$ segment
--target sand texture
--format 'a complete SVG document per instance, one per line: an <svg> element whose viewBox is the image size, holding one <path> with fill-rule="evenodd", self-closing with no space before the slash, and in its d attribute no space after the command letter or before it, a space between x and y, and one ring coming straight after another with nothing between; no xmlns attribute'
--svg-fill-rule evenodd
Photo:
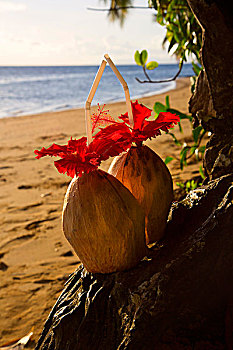
<svg viewBox="0 0 233 350"><path fill-rule="evenodd" d="M42 147L49 147L53 142L64 145L70 137L76 138L85 135L84 109L77 109L30 116L0 119L0 247L0 346L6 342L25 335L34 327L34 334L28 348L33 349L47 317L67 278L75 269L79 263L79 259L74 253L63 235L61 228L61 215L64 196L70 180L67 176L59 174L53 164L54 159L47 157L36 161L33 151ZM165 96L169 93L171 106L184 112L188 112L188 102L190 95L190 85L189 78L182 78L177 81L177 87L167 93L140 99L145 105L152 108L155 101L165 102ZM180 150L173 142L170 136L164 135L146 143L164 159L168 155L178 157ZM175 184L178 181L189 179L198 174L199 164L193 162L181 172L178 161L174 161L168 164ZM105 106L114 117L126 111L126 106L124 102ZM184 133L180 134L176 126L177 135L182 142L190 140L191 126L186 121ZM110 159L101 168L107 170L110 163Z"/></svg>

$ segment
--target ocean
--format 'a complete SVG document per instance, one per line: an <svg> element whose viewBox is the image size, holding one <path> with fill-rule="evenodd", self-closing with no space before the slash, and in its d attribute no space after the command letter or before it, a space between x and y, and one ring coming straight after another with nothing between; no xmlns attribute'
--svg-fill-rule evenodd
<svg viewBox="0 0 233 350"><path fill-rule="evenodd" d="M12 116L18 116L51 111L56 111L80 107L84 107L86 99L99 66L34 66L32 67L0 67L0 118ZM174 81L165 83L149 84L141 84L136 81L135 76L144 81L144 75L141 67L134 65L121 65L117 67L126 81L129 87L131 99L139 98L143 96L156 94L167 91L176 86ZM121 85L109 66L107 66L105 70L98 88L92 103L92 105L115 102L124 100L124 92ZM178 70L178 65L174 64L162 64L155 70L150 72L151 78L157 80L172 78ZM179 77L189 76L193 75L192 64L185 64Z"/></svg>

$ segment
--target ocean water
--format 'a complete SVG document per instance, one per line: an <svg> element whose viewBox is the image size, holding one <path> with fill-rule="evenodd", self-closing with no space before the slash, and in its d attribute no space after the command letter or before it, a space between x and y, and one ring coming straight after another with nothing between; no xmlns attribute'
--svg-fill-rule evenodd
<svg viewBox="0 0 233 350"><path fill-rule="evenodd" d="M0 67L0 118L12 116L17 116L50 111L55 111L79 107L83 107L87 98L94 78L99 66L42 66L40 67ZM140 66L134 65L120 65L118 68L129 86L130 94L132 99L167 91L176 86L174 82L151 84L141 84L136 81L135 76L144 81L144 75ZM107 66L105 70L98 88L91 106L98 104L107 103L124 100L124 92L121 85L109 66ZM157 69L151 72L151 78L157 80L172 78L178 70L178 65L174 64L161 64ZM191 64L185 64L182 70L180 77L189 76L193 75Z"/></svg>

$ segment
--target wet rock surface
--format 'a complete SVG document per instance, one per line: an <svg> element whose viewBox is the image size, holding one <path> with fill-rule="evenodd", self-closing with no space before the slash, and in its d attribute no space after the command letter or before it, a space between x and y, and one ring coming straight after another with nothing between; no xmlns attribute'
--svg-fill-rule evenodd
<svg viewBox="0 0 233 350"><path fill-rule="evenodd" d="M159 244L151 249L149 255L135 268L125 272L102 275L89 273L81 266L72 274L49 316L36 347L37 350L45 350L132 349L229 349L232 344L232 325L230 315L232 310L233 272L233 232L232 228L233 208L233 175L227 175L210 182L206 185L190 192L183 201L173 203L170 213L165 237Z"/></svg>

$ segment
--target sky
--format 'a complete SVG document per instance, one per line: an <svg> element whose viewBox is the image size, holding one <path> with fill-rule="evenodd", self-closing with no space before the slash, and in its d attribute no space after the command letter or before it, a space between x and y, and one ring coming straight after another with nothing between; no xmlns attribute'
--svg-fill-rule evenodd
<svg viewBox="0 0 233 350"><path fill-rule="evenodd" d="M30 65L99 65L105 53L109 54L116 64L134 64L134 54L136 50L148 49L149 60L155 60L161 63L176 63L175 58L168 55L166 50L162 49L162 42L166 30L153 20L153 10L148 9L144 10L135 9L130 11L122 29L119 22L110 22L107 17L107 12L97 12L88 10L87 7L98 8L105 8L103 1L95 0L0 0L0 66L11 65L15 66ZM135 0L134 5L147 6L148 0Z"/></svg>

